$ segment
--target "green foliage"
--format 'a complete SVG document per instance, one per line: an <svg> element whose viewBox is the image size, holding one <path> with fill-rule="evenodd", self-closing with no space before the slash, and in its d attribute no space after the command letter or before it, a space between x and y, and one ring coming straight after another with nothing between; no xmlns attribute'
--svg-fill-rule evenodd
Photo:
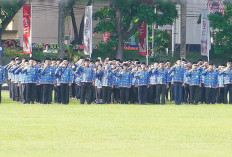
<svg viewBox="0 0 232 157"><path fill-rule="evenodd" d="M165 49L170 47L171 35L169 32L162 30L160 30L156 29L154 34L155 34L154 37L154 52L157 53L161 53L166 51L167 50ZM152 37L151 35L149 38L150 42L152 38Z"/></svg>
<svg viewBox="0 0 232 157"><path fill-rule="evenodd" d="M1 11L0 18L0 30L2 27L2 21L3 21L7 18L14 15L16 10L20 9L19 8L19 6L17 4L18 0L1 0L0 5L0 13Z"/></svg>
<svg viewBox="0 0 232 157"><path fill-rule="evenodd" d="M216 54L227 53L231 53L232 47L232 20L231 22L232 16L232 4L227 2L226 4L225 2L225 16L224 16L220 13L209 14L209 19L211 23L211 27L212 27L214 31L212 34L214 41L214 51Z"/></svg>
<svg viewBox="0 0 232 157"><path fill-rule="evenodd" d="M149 25L153 23L155 23L160 26L168 24L172 24L173 20L177 17L177 11L176 6L174 3L161 0L157 0L151 4L149 3L143 3L139 0L112 0L110 6L99 9L94 15L94 19L98 21L97 25L95 26L94 31L97 32L103 33L107 31L111 32L113 34L117 33L116 28L116 8L120 8L121 17L120 26L122 31L123 37L123 42L124 42L129 39L132 35L137 33L138 27L139 22L146 20ZM116 46L118 41L115 38L117 37L110 37L114 39L108 41L109 43L108 44L104 43L100 43L99 45L100 49L103 48L102 52L103 51L108 51L107 47L112 46ZM155 14L155 7L157 11ZM131 26L132 23L132 28Z"/></svg>
<svg viewBox="0 0 232 157"><path fill-rule="evenodd" d="M99 50L103 52L112 52L113 51L114 52L115 47L117 43L117 39L115 38L110 38L108 42L100 42L99 45Z"/></svg>

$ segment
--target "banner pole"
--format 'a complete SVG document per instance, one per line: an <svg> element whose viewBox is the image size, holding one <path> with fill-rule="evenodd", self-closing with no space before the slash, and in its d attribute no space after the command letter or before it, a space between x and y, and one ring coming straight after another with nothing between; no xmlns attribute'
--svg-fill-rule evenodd
<svg viewBox="0 0 232 157"><path fill-rule="evenodd" d="M30 31L30 38L31 44L30 42L31 46L30 44L31 48L30 58L31 56L32 58L32 4L33 3L29 2L31 5L31 10L30 8L31 12L31 16L30 21L31 19L31 23L30 28L31 26Z"/></svg>
<svg viewBox="0 0 232 157"><path fill-rule="evenodd" d="M147 49L146 62L147 66L148 64L149 55L148 52L148 25L147 23L146 30L146 36L147 44L146 42L147 46L146 44Z"/></svg>

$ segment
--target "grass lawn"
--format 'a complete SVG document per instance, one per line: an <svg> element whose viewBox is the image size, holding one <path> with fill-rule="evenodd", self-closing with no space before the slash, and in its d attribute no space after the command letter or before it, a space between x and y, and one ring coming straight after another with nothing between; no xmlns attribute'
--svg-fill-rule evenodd
<svg viewBox="0 0 232 157"><path fill-rule="evenodd" d="M16 156L29 157L35 156L44 157L63 156L61 157L73 156L77 157L96 156L118 157L122 156L139 157L152 157L156 156L161 157L227 157L232 156L232 105L184 105L176 106L172 104L164 105L120 105L116 104L106 105L80 105L78 101L73 101L68 105L60 105L54 104L50 105L32 104L34 105L16 103L9 100L7 92L2 92L2 104L0 104L0 157Z"/></svg>

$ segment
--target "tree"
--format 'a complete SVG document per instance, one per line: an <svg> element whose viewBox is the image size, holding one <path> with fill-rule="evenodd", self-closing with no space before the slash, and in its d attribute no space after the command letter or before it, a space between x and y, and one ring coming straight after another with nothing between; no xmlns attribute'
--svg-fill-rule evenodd
<svg viewBox="0 0 232 157"><path fill-rule="evenodd" d="M137 31L141 22L145 20L150 26L153 22L160 26L173 23L173 19L177 18L177 10L174 2L169 1L157 0L118 0L110 0L110 6L102 8L95 13L94 18L95 20L99 20L94 30L96 32L101 32L101 33L109 31L113 35L110 43L112 44L112 40L115 40L116 45L116 58L123 59L124 43L127 40ZM157 13L154 12L155 8L157 11Z"/></svg>
<svg viewBox="0 0 232 157"><path fill-rule="evenodd" d="M210 21L210 25L212 28L213 29L212 36L214 40L214 52L218 54L223 53L231 53L232 49L232 4L230 1L226 1L224 2L225 8L225 13L224 17L221 13L218 12L216 13L211 13L208 17Z"/></svg>
<svg viewBox="0 0 232 157"><path fill-rule="evenodd" d="M1 11L0 18L0 44L1 46L2 35L9 23L11 22L15 15L22 7L27 1L28 0L2 0L0 4L0 13ZM2 64L2 57L0 54L0 64Z"/></svg>

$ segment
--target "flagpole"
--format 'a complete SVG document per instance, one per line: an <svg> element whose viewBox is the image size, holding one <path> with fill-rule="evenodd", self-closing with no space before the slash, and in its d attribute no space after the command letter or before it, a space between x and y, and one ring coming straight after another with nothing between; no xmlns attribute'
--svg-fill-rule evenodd
<svg viewBox="0 0 232 157"><path fill-rule="evenodd" d="M91 23L90 28L91 26L90 31L90 59L92 55L92 46L93 48L92 44L92 40L93 36L92 31L93 26L92 28L93 24L92 18L93 10L93 5L91 5Z"/></svg>
<svg viewBox="0 0 232 157"><path fill-rule="evenodd" d="M30 30L30 37L31 43L30 44L31 48L31 52L30 57L34 56L32 54L32 4L30 0L29 2L31 5L31 10L30 8L31 12L31 17L30 20L31 20L30 24L31 22L30 27L31 27Z"/></svg>
<svg viewBox="0 0 232 157"><path fill-rule="evenodd" d="M147 41L146 45L147 43L146 48L147 52L146 59L146 64L148 65L149 54L148 53L148 25L147 23L146 30L146 39Z"/></svg>

